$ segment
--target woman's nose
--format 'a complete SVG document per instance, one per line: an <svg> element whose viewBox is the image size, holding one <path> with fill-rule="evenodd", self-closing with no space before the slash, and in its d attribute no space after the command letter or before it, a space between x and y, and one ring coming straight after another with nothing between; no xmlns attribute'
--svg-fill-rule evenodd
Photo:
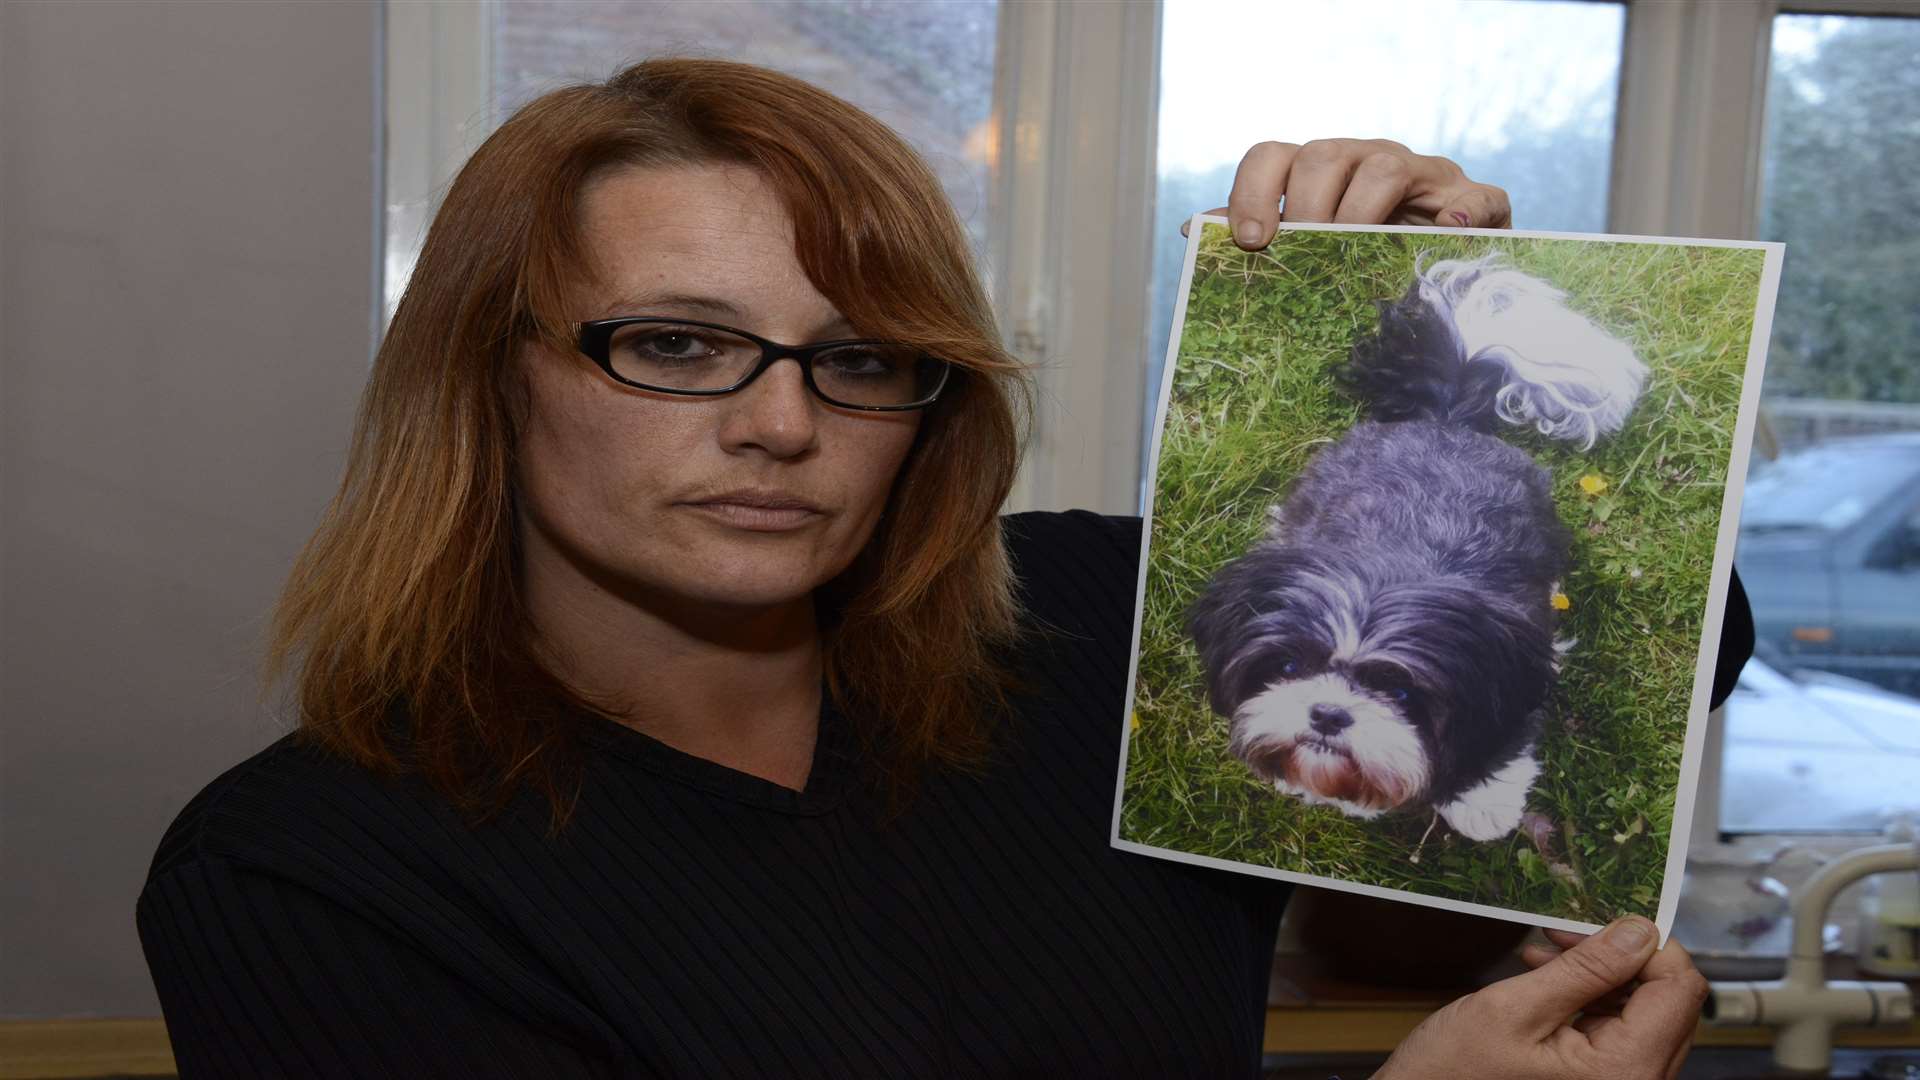
<svg viewBox="0 0 1920 1080"><path fill-rule="evenodd" d="M757 449L779 460L804 454L817 444L819 411L823 404L807 388L800 362L784 358L775 363L745 388L720 399L727 411L721 430L722 442L729 451Z"/></svg>

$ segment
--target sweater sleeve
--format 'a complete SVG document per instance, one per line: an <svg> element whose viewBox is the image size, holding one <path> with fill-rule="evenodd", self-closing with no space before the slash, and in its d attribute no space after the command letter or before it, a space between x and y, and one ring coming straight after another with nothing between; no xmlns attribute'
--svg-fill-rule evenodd
<svg viewBox="0 0 1920 1080"><path fill-rule="evenodd" d="M1742 669L1755 650L1756 632L1749 601L1736 569L1730 577L1711 697L1711 707L1718 709L1732 693Z"/></svg>
<svg viewBox="0 0 1920 1080"><path fill-rule="evenodd" d="M508 1010L426 954L302 886L218 856L183 862L149 884L136 909L136 925L161 1004L180 1077L201 1077L581 1077L614 1075L614 1066L566 1038Z"/></svg>

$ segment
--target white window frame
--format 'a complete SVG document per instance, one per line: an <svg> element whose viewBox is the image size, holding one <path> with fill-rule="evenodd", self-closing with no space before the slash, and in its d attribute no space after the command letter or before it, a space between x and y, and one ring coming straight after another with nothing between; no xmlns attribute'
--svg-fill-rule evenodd
<svg viewBox="0 0 1920 1080"><path fill-rule="evenodd" d="M1009 510L1086 508L1117 515L1138 513L1148 331L1147 293L1152 271L1153 238L1143 229L1115 228L1116 223L1151 221L1154 207L1161 4L1155 3L1091 4L1057 0L1002 0L994 112L1000 139L997 172L991 179L989 261L998 268L993 296L1012 350L1036 367L1038 392L1025 461Z"/></svg>
<svg viewBox="0 0 1920 1080"><path fill-rule="evenodd" d="M999 147L989 185L991 292L1010 348L1036 366L1039 394L1023 468L1008 510L1083 508L1118 514L1138 513L1148 331L1146 293L1151 271L1152 236L1114 224L1153 221L1161 3L1088 4L1065 0L1001 0L993 116ZM1757 224L1765 97L1773 20L1778 13L1916 16L1914 0L1624 0L1627 13L1609 199L1609 232L1751 240ZM459 166L497 122L489 97L490 36L496 0L457 3L386 3L386 203L434 205ZM1710 720L1690 850L1703 859L1740 857L1778 844L1765 836L1724 844L1718 826L1722 726L1717 713ZM389 237L387 267L412 266L404 251L420 237ZM1284 103L1275 103L1273 138L1286 138Z"/></svg>
<svg viewBox="0 0 1920 1080"><path fill-rule="evenodd" d="M424 239L424 224L416 236L393 233L388 223L396 209L412 206L424 209L421 220L428 223L459 169L497 124L490 98L491 46L496 0L464 0L456 3L384 1L384 60L382 76L385 124L381 164L384 184L381 258L382 331L392 317L399 287L410 273Z"/></svg>

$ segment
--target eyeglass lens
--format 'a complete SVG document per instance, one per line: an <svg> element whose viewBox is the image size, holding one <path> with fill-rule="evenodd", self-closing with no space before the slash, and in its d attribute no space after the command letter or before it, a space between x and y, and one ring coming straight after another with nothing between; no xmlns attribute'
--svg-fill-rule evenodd
<svg viewBox="0 0 1920 1080"><path fill-rule="evenodd" d="M608 358L618 376L638 383L673 390L718 390L732 387L749 374L762 358L761 347L752 341L724 331L701 327L634 323L617 329L610 340ZM862 344L824 350L811 357L812 378L822 395L833 401L853 406L898 406L924 401L938 389L942 365L910 347L881 344Z"/></svg>

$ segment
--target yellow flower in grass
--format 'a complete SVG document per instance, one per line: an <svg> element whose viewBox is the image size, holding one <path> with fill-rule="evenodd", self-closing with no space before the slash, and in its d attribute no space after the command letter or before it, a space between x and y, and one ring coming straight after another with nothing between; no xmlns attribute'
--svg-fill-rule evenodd
<svg viewBox="0 0 1920 1080"><path fill-rule="evenodd" d="M1597 473L1590 473L1580 478L1578 482L1580 488L1589 497L1597 496L1607 490L1610 486L1607 480Z"/></svg>
<svg viewBox="0 0 1920 1080"><path fill-rule="evenodd" d="M1130 726L1132 731L1137 732L1141 726L1137 711L1130 712Z"/></svg>
<svg viewBox="0 0 1920 1080"><path fill-rule="evenodd" d="M1570 609L1571 605L1571 601L1569 596L1563 592L1556 592L1551 595L1550 601L1552 608L1557 611L1565 611Z"/></svg>

